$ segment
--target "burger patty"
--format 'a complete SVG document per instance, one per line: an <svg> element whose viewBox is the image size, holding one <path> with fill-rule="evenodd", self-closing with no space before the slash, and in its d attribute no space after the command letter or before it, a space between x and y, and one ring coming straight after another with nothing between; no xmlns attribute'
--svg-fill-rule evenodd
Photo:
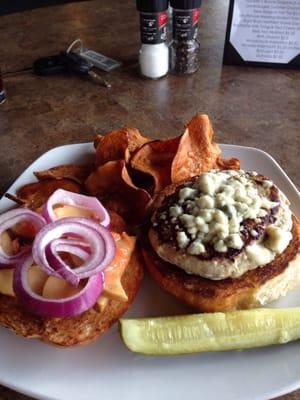
<svg viewBox="0 0 300 400"><path fill-rule="evenodd" d="M293 268L292 262L300 264L300 224L296 217L292 216L293 222L292 232L293 238L286 249L282 253L277 255L274 260L260 268L255 269L247 272L238 278L230 278L219 280L213 280L204 278L194 274L188 274L182 269L178 268L172 264L165 261L157 255L148 238L147 233L143 237L142 249L145 263L151 275L161 287L179 299L201 311L209 312L248 308L254 305L252 295L254 293L270 281L277 278L281 280L283 275L287 272L289 267ZM289 288L284 288L281 293L270 293L268 301L273 300L286 293ZM292 276L289 284L291 288L299 283L299 275L296 281Z"/></svg>
<svg viewBox="0 0 300 400"><path fill-rule="evenodd" d="M228 234L228 226L226 226L228 238L235 236L239 241L239 246L230 246L219 249L216 244L219 239L216 234L211 241L205 240L205 234L201 233L203 242L195 234L196 228L189 229L189 225L185 226L185 220L181 217L198 219L189 204L195 205L202 195L215 202L214 197L218 198L218 193L209 197L198 189L197 194L184 202L180 198L181 191L186 189L196 191L198 177L184 183L169 186L158 196L153 205L154 211L151 220L151 226L149 232L149 238L153 248L162 259L184 270L185 272L216 280L239 277L248 271L268 263L273 260L278 253L284 250L291 238L290 232L292 224L289 202L282 192L271 182L261 175L254 175L238 171L235 176L227 177L225 181L237 180L240 187L253 185L252 199L272 204L269 208L263 209L264 215L258 216L254 213L254 218L246 218L241 221L234 234ZM282 242L278 249L268 246L268 232L272 233L272 229L282 234ZM213 213L219 212L224 215L229 225L230 217L226 216L226 203L225 206L204 210ZM188 243L184 248L178 240L178 232L183 233ZM202 247L202 251L197 253L189 251L195 242ZM176 219L170 210L175 206L180 210L180 215ZM207 228L218 224L211 218L207 224ZM221 175L228 176L221 172L210 171L210 176ZM243 205L241 201L236 201L237 206ZM229 199L232 203L236 192ZM268 187L264 186L264 182L268 182ZM203 211L200 209L199 214Z"/></svg>
<svg viewBox="0 0 300 400"><path fill-rule="evenodd" d="M232 259L237 255L242 252L245 246L255 239L256 240L260 238L264 232L266 225L276 222L276 216L279 207L274 207L266 213L268 214L257 221L248 218L242 222L242 227L241 236L244 243L242 249L234 249L230 248L225 252L221 253L216 251L209 243L205 252L205 253L195 256L201 260L210 260L215 258L222 259ZM176 239L177 231L185 229L180 220L176 220L176 223L172 222L172 218L169 217L167 212L171 205L178 201L178 194L179 190L187 185L193 185L193 179L191 181L178 185L175 192L170 195L166 194L163 202L153 215L152 222L152 229L156 232L159 243L171 243L178 252L180 250ZM279 192L278 188L274 185L271 186L269 197L270 201L276 202L280 202ZM259 175L252 178L254 181L260 184L267 179L263 176ZM160 219L160 215L165 213L167 217L166 219ZM251 235L251 231L257 231L255 238ZM187 236L191 239L191 235L187 232ZM178 228L174 229L177 224ZM184 210L185 213L188 210Z"/></svg>

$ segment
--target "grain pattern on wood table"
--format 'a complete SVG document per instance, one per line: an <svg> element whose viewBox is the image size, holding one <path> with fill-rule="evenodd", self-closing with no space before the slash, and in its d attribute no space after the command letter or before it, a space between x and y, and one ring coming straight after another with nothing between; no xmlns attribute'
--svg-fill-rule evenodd
<svg viewBox="0 0 300 400"><path fill-rule="evenodd" d="M51 148L64 144L91 141L95 133L103 133L125 125L139 128L144 135L161 138L177 135L183 131L184 124L197 112L207 113L212 120L218 142L229 143L258 147L270 153L278 161L299 188L300 182L299 156L300 144L300 71L227 66L222 68L222 58L225 34L228 1L204 0L200 15L200 27L199 38L201 43L200 70L190 77L171 76L155 81L143 79L138 74L137 54L139 45L138 15L131 0L101 0L51 7L0 17L1 42L0 60L8 96L7 102L0 108L0 195L33 160ZM58 76L47 78L34 76L28 69L36 58L57 53L79 36L88 47L123 61L122 68L104 76L113 84L110 90L78 77ZM0 400L23 400L28 398L0 386ZM283 400L294 400L300 398L300 391L279 398Z"/></svg>

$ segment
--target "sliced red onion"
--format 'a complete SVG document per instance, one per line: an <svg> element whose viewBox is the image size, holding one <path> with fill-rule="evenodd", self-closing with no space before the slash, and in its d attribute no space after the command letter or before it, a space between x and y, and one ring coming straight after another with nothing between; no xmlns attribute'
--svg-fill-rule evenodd
<svg viewBox="0 0 300 400"><path fill-rule="evenodd" d="M94 306L102 291L103 287L103 276L102 272L96 274L89 278L83 289L76 294L70 297L61 299L47 299L33 292L28 281L28 270L33 263L33 259L31 255L29 255L16 267L14 272L13 287L16 296L20 304L27 310L40 316L51 317L72 317L80 314Z"/></svg>
<svg viewBox="0 0 300 400"><path fill-rule="evenodd" d="M50 265L59 275L65 279L74 286L76 286L79 284L80 278L74 273L75 269L73 269L65 263L63 259L60 257L59 252L64 252L69 253L78 257L84 261L86 261L90 255L90 250L89 246L85 243L74 240L68 239L54 239L46 248L46 257Z"/></svg>
<svg viewBox="0 0 300 400"><path fill-rule="evenodd" d="M48 274L62 277L73 285L77 285L81 279L89 277L101 271L109 265L115 256L115 242L109 230L94 221L90 219L78 217L70 217L55 221L45 226L36 236L33 245L32 252L34 261ZM59 240L51 246L52 242L57 239L63 239L66 246L67 236L71 236L69 245L73 248L74 240L81 239L89 248L89 255L80 267L72 269L59 257L58 252L59 250L55 247L59 244Z"/></svg>
<svg viewBox="0 0 300 400"><path fill-rule="evenodd" d="M47 222L52 222L58 219L55 214L53 209L54 205L58 204L63 205L69 205L78 207L90 210L94 213L96 219L105 227L109 226L110 218L108 213L99 200L95 197L87 196L71 192L61 189L57 189L49 198L43 209L43 214Z"/></svg>
<svg viewBox="0 0 300 400"><path fill-rule="evenodd" d="M56 251L57 252L63 252L70 253L80 258L85 261L91 253L90 248L88 244L82 241L77 240L72 238L65 238L60 239L55 239L50 243L48 248L50 249L52 253Z"/></svg>
<svg viewBox="0 0 300 400"><path fill-rule="evenodd" d="M18 223L23 222L28 222L33 225L37 232L43 227L45 226L46 222L44 218L38 214L28 209L24 208L16 208L4 213L0 215L0 235L5 231ZM10 256L5 253L0 246L0 268L5 268L14 267L15 264L21 261L24 256L31 249L28 247L15 254Z"/></svg>
<svg viewBox="0 0 300 400"><path fill-rule="evenodd" d="M97 267L95 272L99 272L106 268L112 261L114 259L116 251L116 246L115 241L111 233L108 229L104 227L92 220L85 218L76 218L81 224L86 225L95 230L102 237L104 244L105 248L105 252L104 257L100 264ZM89 277L91 272L93 272L93 268L83 265L82 265L74 270L78 276L82 279ZM90 253L92 250L90 247Z"/></svg>

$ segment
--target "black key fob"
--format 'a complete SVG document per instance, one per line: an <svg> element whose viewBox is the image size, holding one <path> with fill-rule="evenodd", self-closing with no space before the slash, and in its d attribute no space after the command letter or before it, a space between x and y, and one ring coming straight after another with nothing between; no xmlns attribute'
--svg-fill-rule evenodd
<svg viewBox="0 0 300 400"><path fill-rule="evenodd" d="M82 58L77 54L73 52L69 52L61 51L59 55L61 61L66 67L71 72L81 75L87 75L93 66L87 61Z"/></svg>
<svg viewBox="0 0 300 400"><path fill-rule="evenodd" d="M64 64L59 55L54 55L56 56L45 57L38 59L34 62L33 67L34 73L38 75L47 76L57 74L68 71L68 67Z"/></svg>

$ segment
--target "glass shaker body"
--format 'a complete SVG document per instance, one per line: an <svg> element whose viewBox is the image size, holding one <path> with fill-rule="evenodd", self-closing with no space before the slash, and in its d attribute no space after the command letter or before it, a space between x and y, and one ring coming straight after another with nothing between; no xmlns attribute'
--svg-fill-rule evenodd
<svg viewBox="0 0 300 400"><path fill-rule="evenodd" d="M139 61L141 74L146 77L154 79L157 79L164 76L168 73L169 65L169 49L166 43L167 37L167 11L160 11L162 12L150 13L140 12L141 41L142 43L139 54Z"/></svg>
<svg viewBox="0 0 300 400"><path fill-rule="evenodd" d="M189 9L185 10L177 9L173 9L173 39L170 45L169 52L170 50L169 61L169 69L171 73L178 74L190 74L196 72L199 67L199 61L200 45L197 40L199 8Z"/></svg>

